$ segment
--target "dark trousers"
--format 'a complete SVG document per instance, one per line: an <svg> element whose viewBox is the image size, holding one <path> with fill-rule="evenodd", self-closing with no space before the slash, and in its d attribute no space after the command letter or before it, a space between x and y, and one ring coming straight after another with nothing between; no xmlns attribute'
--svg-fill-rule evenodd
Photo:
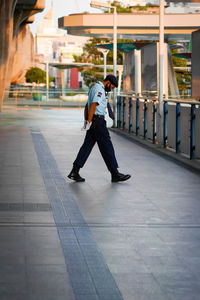
<svg viewBox="0 0 200 300"><path fill-rule="evenodd" d="M106 126L106 121L102 118L98 118L94 120L93 120L92 124L89 130L87 130L84 142L79 151L74 163L75 164L80 165L78 166L83 167L91 152L96 142L97 142L99 149L109 171L111 171L114 169L118 168L118 164L116 159L114 150L108 130Z"/></svg>

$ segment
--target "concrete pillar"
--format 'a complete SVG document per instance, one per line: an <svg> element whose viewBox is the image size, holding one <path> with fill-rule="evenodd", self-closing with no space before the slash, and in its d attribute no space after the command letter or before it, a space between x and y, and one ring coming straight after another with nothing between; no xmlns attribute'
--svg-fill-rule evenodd
<svg viewBox="0 0 200 300"><path fill-rule="evenodd" d="M31 4L24 0L20 0L19 4L17 0L1 0L0 9L0 112L2 108L2 103L4 95L5 86L9 87L12 73L12 68L10 68L14 62L14 55L16 52L16 44L18 35L21 29L22 22L24 27L26 23L26 19L30 16L44 9L44 0L39 0L31 2Z"/></svg>
<svg viewBox="0 0 200 300"><path fill-rule="evenodd" d="M135 64L135 91L136 95L141 95L141 50L136 50L135 48L134 52Z"/></svg>
<svg viewBox="0 0 200 300"><path fill-rule="evenodd" d="M192 97L200 99L200 61L199 57L200 57L199 53L200 45L200 30L199 30L192 33L192 72Z"/></svg>
<svg viewBox="0 0 200 300"><path fill-rule="evenodd" d="M163 90L162 88L163 93L163 97L160 97L162 100L164 96L166 98L168 98L168 46L165 42L164 44L163 51L163 74L161 79L163 80ZM159 101L158 105L157 122L157 139L159 144L163 144L163 101ZM159 77L160 79L159 72L159 43L157 43L157 86L157 90L159 90Z"/></svg>
<svg viewBox="0 0 200 300"><path fill-rule="evenodd" d="M10 56L11 47L13 35L13 18L14 10L17 0L1 0L0 11L0 112L2 108L2 101L4 94L4 90L6 82L8 67Z"/></svg>

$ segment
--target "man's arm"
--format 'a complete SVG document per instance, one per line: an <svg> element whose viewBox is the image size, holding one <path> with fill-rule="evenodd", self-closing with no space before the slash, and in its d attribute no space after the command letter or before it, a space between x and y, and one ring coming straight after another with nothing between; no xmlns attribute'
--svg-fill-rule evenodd
<svg viewBox="0 0 200 300"><path fill-rule="evenodd" d="M88 114L88 122L91 123L93 118L93 116L95 112L97 104L98 103L93 102L90 106Z"/></svg>
<svg viewBox="0 0 200 300"><path fill-rule="evenodd" d="M88 102L87 102L84 109L84 118L86 122L88 119Z"/></svg>

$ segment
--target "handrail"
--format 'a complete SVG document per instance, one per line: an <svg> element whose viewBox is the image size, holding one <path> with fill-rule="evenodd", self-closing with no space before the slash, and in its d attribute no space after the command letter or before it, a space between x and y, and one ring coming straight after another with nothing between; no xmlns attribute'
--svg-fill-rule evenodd
<svg viewBox="0 0 200 300"><path fill-rule="evenodd" d="M157 144L163 145L166 149L172 149L178 153L183 153L189 156L190 159L196 158L200 158L200 143L199 136L197 133L200 123L200 100L192 98L188 99L163 99L163 115L161 123L162 129L159 126L159 105L158 98L156 97L145 95L137 95L121 94L118 96L117 107L117 127L128 132L144 138L145 139Z"/></svg>
<svg viewBox="0 0 200 300"><path fill-rule="evenodd" d="M191 98L183 99L185 98L180 99L172 98L164 98L163 101L166 102L171 102L187 104L195 104L200 105L200 99ZM159 100L157 96L147 95L142 95L130 94L126 94L120 93L120 95L118 96L125 97L130 98L130 97L139 99L144 100L148 100L157 101Z"/></svg>
<svg viewBox="0 0 200 300"><path fill-rule="evenodd" d="M164 102L172 102L176 103L189 104L195 104L200 105L200 99L199 101L191 98L186 100L178 99L163 99Z"/></svg>

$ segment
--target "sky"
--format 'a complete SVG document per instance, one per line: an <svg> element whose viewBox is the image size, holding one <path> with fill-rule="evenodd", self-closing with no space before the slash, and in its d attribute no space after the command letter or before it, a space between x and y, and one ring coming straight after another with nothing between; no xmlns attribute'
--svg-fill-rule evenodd
<svg viewBox="0 0 200 300"><path fill-rule="evenodd" d="M30 25L31 30L34 35L36 33L40 22L42 18L50 8L51 6L51 2L53 1L54 10L55 24L57 27L57 19L64 16L75 13L79 13L88 11L89 12L97 13L101 12L99 9L91 8L90 5L91 0L46 0L45 8L43 12L34 15L35 19L34 23ZM105 0L101 0L102 2L106 2Z"/></svg>
<svg viewBox="0 0 200 300"><path fill-rule="evenodd" d="M45 3L46 2L44 11L40 13L34 15L35 19L34 23L30 25L31 30L34 35L36 33L40 22L42 18L50 8L51 6L52 1L54 6L54 11L55 25L57 26L58 21L56 20L59 18L70 14L88 12L99 13L102 11L99 9L97 9L90 7L90 4L91 0L45 0ZM146 0L146 2L158 2L158 0L154 0L148 1ZM108 2L105 0L100 0L103 2ZM191 6L194 4L190 5Z"/></svg>

